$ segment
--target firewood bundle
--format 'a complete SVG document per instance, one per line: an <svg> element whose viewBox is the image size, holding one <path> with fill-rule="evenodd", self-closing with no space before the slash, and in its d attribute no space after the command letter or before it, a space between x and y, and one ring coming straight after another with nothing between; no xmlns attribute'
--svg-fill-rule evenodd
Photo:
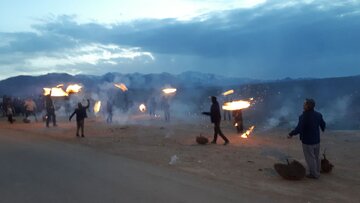
<svg viewBox="0 0 360 203"><path fill-rule="evenodd" d="M209 141L207 137L205 137L200 134L200 135L196 137L196 142L199 144L204 145L208 143Z"/></svg>
<svg viewBox="0 0 360 203"><path fill-rule="evenodd" d="M321 173L329 173L333 170L331 169L335 166L331 163L330 162L326 157L325 152L325 150L323 156L325 158L321 159Z"/></svg>
<svg viewBox="0 0 360 203"><path fill-rule="evenodd" d="M287 159L287 164L279 163L274 164L274 167L277 173L283 178L287 180L300 180L304 178L306 173L306 170L304 166L299 162L295 160L293 160L290 164L288 160Z"/></svg>

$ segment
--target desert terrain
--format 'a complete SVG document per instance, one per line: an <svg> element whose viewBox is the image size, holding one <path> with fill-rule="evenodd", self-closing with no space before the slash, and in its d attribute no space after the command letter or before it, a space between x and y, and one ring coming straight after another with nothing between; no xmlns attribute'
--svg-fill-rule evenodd
<svg viewBox="0 0 360 203"><path fill-rule="evenodd" d="M57 127L46 128L43 122L26 124L18 121L11 125L2 119L0 123L0 132L6 130L28 137L37 137L43 139L49 139L77 146L85 146L106 153L146 163L158 167L190 174L205 179L221 183L240 191L254 191L260 198L266 196L273 197L272 201L299 202L360 202L360 160L358 159L359 151L360 135L359 131L326 131L322 135L321 152L326 148L327 158L336 166L331 174L323 174L319 180L305 179L298 181L287 181L278 176L273 167L274 163L286 163L286 159L296 159L305 165L300 141L297 136L290 140L285 137L290 129L281 128L261 130L258 125L248 139L240 138L229 120L222 123L223 132L230 140L230 144L226 146L222 145L223 141L219 138L217 144L199 145L195 143L195 137L201 134L211 139L212 135L212 127L208 119L193 118L186 121L174 119L168 123L163 121L159 118L153 119L143 113L131 117L128 121L120 123L106 124L101 117L91 117L86 120L85 138L76 138L75 133L75 121L69 122L64 118L60 118ZM8 132L6 136L12 136Z"/></svg>

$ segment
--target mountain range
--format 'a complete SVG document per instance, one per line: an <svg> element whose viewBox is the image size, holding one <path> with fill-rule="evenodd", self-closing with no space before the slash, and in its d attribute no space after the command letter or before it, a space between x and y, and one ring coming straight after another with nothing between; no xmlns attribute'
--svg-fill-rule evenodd
<svg viewBox="0 0 360 203"><path fill-rule="evenodd" d="M108 73L101 76L85 75L72 75L64 73L53 73L37 76L19 76L13 77L0 81L0 95L23 96L27 96L42 93L42 88L47 87L53 87L59 84L79 83L86 87L86 90L95 90L99 85L107 83L124 83L128 88L137 89L143 89L160 88L168 86L181 87L185 88L188 87L209 87L232 86L257 82L260 81L247 78L228 77L210 74L195 72L186 72L176 75L167 73L151 74L146 74L134 73L130 74L112 73Z"/></svg>

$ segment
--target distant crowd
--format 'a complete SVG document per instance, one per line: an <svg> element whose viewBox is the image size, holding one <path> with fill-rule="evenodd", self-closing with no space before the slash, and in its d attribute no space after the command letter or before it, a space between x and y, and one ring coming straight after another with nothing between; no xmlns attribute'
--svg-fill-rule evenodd
<svg viewBox="0 0 360 203"><path fill-rule="evenodd" d="M42 95L34 97L23 98L17 97L12 97L4 95L0 100L0 105L1 113L3 117L13 117L22 116L26 118L31 115L35 115L42 112L44 109L44 99ZM14 120L11 118L9 118L9 121L11 122Z"/></svg>

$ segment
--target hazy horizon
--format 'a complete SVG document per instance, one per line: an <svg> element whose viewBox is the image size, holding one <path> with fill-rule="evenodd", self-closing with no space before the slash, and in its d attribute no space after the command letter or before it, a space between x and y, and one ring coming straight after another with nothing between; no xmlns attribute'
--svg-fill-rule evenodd
<svg viewBox="0 0 360 203"><path fill-rule="evenodd" d="M71 1L51 2L43 0L34 0L26 1L14 0L3 3L0 9L0 17L8 20L0 22L0 80L19 75L39 75L55 72L64 72L70 74L100 75L110 72L132 73L137 72L145 74L167 72L173 74L178 74L187 71L195 71L232 77L251 78L265 80L273 80L287 78L324 78L360 75L360 43L357 39L360 34L360 0L335 0L330 2L325 0L278 0L274 1L264 0L203 0L176 0L169 2L154 0L151 5L144 0L136 0L129 2L111 0L97 1Z"/></svg>
<svg viewBox="0 0 360 203"><path fill-rule="evenodd" d="M88 74L84 73L78 74L74 74L63 72L52 72L41 74L34 75L28 74L23 74L12 76L5 78L0 78L0 81L2 81L13 78L17 77L26 76L34 77L38 77L50 74L67 74L73 76L83 75L90 76L100 77L110 73L111 74L120 74L124 75L133 74L140 74L144 75L151 74L170 74L175 76L190 72L192 72L202 74L212 74L216 76L224 77L229 78L237 78L254 80L265 81L272 81L290 79L295 79L293 80L300 79L319 79L336 78L349 77L353 77L360 76L360 74L348 75L343 76L325 77L296 77L298 78L293 77L289 77L270 79L251 78L249 77L237 77L236 75L232 76L226 76L226 75L202 72L194 71L186 71L179 73L175 74L167 72L149 73L134 72L130 73L113 72L109 72L95 75L96 74Z"/></svg>

